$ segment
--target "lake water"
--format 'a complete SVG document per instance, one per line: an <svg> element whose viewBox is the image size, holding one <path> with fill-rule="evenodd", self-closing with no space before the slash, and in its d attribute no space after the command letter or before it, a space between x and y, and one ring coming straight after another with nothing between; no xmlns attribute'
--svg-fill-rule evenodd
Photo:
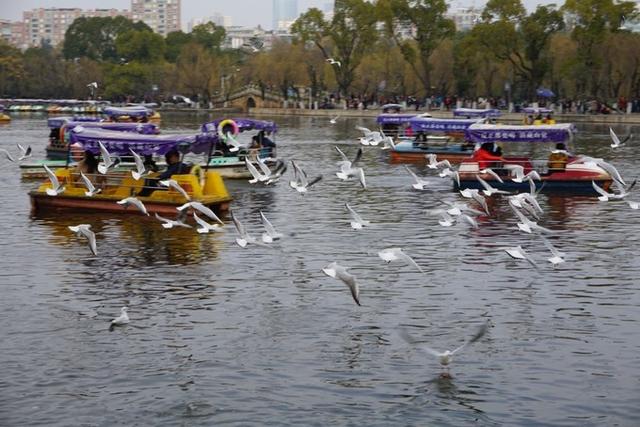
<svg viewBox="0 0 640 427"><path fill-rule="evenodd" d="M0 425L92 426L123 425L328 425L635 426L640 421L640 260L640 214L622 202L600 203L593 197L540 197L544 226L559 231L550 240L567 255L567 262L554 270L545 260L550 255L538 237L519 233L505 199L491 201L492 216L481 218L478 231L459 225L446 229L424 211L461 198L448 183L434 176L433 191L415 192L403 166L389 164L385 152L366 148L363 158L369 189L336 179L337 145L352 156L356 150L354 125L374 126L372 119L342 120L332 128L324 118L279 118L279 156L296 160L311 175L322 173L325 178L302 197L283 181L273 187L252 186L245 182L228 182L236 214L254 234L261 233L260 209L286 237L272 247L237 247L232 225L222 234L200 235L189 229L163 230L157 221L137 216L75 215L30 218L27 192L38 184L21 180L17 168L1 157L0 278ZM581 127L575 151L609 159L630 181L638 175L640 140L612 153L607 127ZM0 128L0 147L15 151L15 143L31 144L37 157L43 157L47 134L46 115L17 118ZM400 337L399 329L441 351L459 346L486 320L492 325L484 338L460 352L451 368L452 378L443 378L437 361ZM320 271L333 260L349 267L361 286L361 308L354 304L346 287ZM385 264L376 256L379 249L400 246L424 268L426 275L405 264ZM91 257L85 242L74 236L66 226L89 222L97 234L99 257ZM163 131L195 129L207 116L164 115ZM521 244L540 265L538 270L508 257L499 247ZM344 203L349 202L372 226L356 233L350 227ZM109 333L109 322L127 304L132 323ZM425 168L418 167L418 174L433 175ZM545 157L546 147L535 150Z"/></svg>

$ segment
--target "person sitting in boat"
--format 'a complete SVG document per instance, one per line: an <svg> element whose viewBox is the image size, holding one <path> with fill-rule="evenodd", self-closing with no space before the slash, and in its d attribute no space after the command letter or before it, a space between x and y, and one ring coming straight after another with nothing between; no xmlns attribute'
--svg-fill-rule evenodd
<svg viewBox="0 0 640 427"><path fill-rule="evenodd" d="M159 169L154 159L153 160L153 155L145 155L143 161L144 166L147 171L153 172L157 172Z"/></svg>
<svg viewBox="0 0 640 427"><path fill-rule="evenodd" d="M564 171L569 160L571 156L569 152L568 152L564 143L557 143L555 149L551 153L549 157L548 166L550 172Z"/></svg>
<svg viewBox="0 0 640 427"><path fill-rule="evenodd" d="M265 151L270 154L275 150L276 145L271 139L267 137L264 130L261 130L257 135L260 146Z"/></svg>
<svg viewBox="0 0 640 427"><path fill-rule="evenodd" d="M180 161L180 153L176 150L171 150L165 154L165 160L167 164L167 169L159 175L157 177L145 179L144 187L138 194L138 196L146 197L155 191L158 186L158 181L166 180L177 174L187 173L190 167Z"/></svg>
<svg viewBox="0 0 640 427"><path fill-rule="evenodd" d="M487 168L491 168L493 169L502 167L502 163L504 160L500 154L496 154L497 148L495 148L493 143L483 143L473 154L473 160L477 161L480 170Z"/></svg>
<svg viewBox="0 0 640 427"><path fill-rule="evenodd" d="M95 174L98 166L98 161L95 156L91 151L84 151L83 159L79 161L76 166L78 173L82 172L86 175Z"/></svg>

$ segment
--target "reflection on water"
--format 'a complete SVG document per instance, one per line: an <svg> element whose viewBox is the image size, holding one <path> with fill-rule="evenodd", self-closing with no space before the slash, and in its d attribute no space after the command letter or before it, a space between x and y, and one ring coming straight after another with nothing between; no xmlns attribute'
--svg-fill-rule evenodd
<svg viewBox="0 0 640 427"><path fill-rule="evenodd" d="M432 192L414 192L403 166L387 164L387 154L367 148L362 159L369 189L336 179L337 145L350 156L356 151L354 125L372 126L368 119L342 120L330 128L325 118L280 118L279 155L296 160L310 174L324 173L324 180L303 196L290 190L285 179L274 187L252 186L244 182L228 182L236 213L254 236L261 234L260 209L286 237L271 247L238 248L231 225L221 234L200 235L189 229L164 230L153 217L61 214L30 218L27 192L38 183L22 182L11 164L0 170L5 209L0 221L2 254L0 274L3 296L0 303L2 390L0 413L6 425L131 424L171 425L256 424L301 425L633 425L640 415L638 373L640 346L637 335L640 294L637 289L639 214L624 203L600 203L595 198L539 196L545 214L539 223L558 232L548 238L567 255L567 262L554 270L546 260L550 255L539 238L516 232L516 221L504 198L490 201L491 216L481 217L478 231L461 226L443 228L425 210L442 207L442 200L460 201L448 183L435 178ZM633 177L640 150L633 144L612 153L607 138L608 127L582 128L574 150L609 159L627 176ZM461 352L451 368L452 378L441 378L438 362L397 337L398 327L408 327L432 348L456 348L487 318L494 325L483 339ZM14 142L33 145L35 156L43 156L47 129L44 117L25 116L0 129L0 147L12 149ZM360 284L362 308L354 304L345 286L321 274L321 268L335 259L350 268ZM428 272L423 275L400 264L382 264L376 252L400 245ZM66 226L88 222L97 234L99 257L92 257L84 239L77 238ZM166 114L162 126L174 130L195 129L209 117ZM521 244L539 264L539 269L512 260L499 248ZM360 233L350 229L346 201L373 225ZM108 333L108 324L124 304L128 306L132 324ZM545 147L520 147L545 157ZM428 168L416 167L418 174L430 175Z"/></svg>

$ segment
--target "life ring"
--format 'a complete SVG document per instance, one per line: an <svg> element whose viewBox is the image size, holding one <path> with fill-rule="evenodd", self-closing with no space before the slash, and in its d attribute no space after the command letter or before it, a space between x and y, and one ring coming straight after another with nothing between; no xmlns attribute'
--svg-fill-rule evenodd
<svg viewBox="0 0 640 427"><path fill-rule="evenodd" d="M196 164L196 165L192 166L191 171L190 169L190 174L197 176L200 184L201 188L204 188L205 182L205 175L204 171L201 166Z"/></svg>
<svg viewBox="0 0 640 427"><path fill-rule="evenodd" d="M238 135L240 130L236 122L230 119L225 119L218 124L217 130L219 137L224 137L230 130L233 136Z"/></svg>

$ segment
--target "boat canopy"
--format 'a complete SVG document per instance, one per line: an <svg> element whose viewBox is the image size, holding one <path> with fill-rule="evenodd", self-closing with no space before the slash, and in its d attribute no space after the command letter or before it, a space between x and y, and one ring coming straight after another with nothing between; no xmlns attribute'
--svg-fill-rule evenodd
<svg viewBox="0 0 640 427"><path fill-rule="evenodd" d="M414 114L401 114L385 113L377 116L376 122L381 125L396 124L401 124L408 123L410 119L411 119L417 116Z"/></svg>
<svg viewBox="0 0 640 427"><path fill-rule="evenodd" d="M201 129L203 133L214 133L217 135L219 124L225 121L230 120L234 122L239 132L254 130L262 130L268 133L277 133L277 126L274 122L243 118L233 118L231 119L219 119L211 122L205 123L202 125Z"/></svg>
<svg viewBox="0 0 640 427"><path fill-rule="evenodd" d="M152 123L109 122L102 121L98 118L84 117L60 117L58 118L48 118L48 126L52 129L60 128L64 126L69 129L80 127L85 129L89 128L94 130L98 129L122 132L132 132L144 134L159 134L159 129L157 125Z"/></svg>
<svg viewBox="0 0 640 427"><path fill-rule="evenodd" d="M553 113L555 112L551 109L547 108L531 107L526 107L521 110L521 111L526 114L548 114Z"/></svg>
<svg viewBox="0 0 640 427"><path fill-rule="evenodd" d="M79 132L74 129L70 134L71 144L77 144L84 150L90 151L96 154L100 153L99 143L103 144L112 155L130 155L130 150L142 155L163 155L174 149L184 153L192 153L199 154L206 153L215 139L207 135L190 134L172 135L148 135L126 132L122 132L87 129L83 129Z"/></svg>
<svg viewBox="0 0 640 427"><path fill-rule="evenodd" d="M447 119L433 118L415 117L409 120L411 127L414 132L431 132L438 131L442 132L451 131L463 131L473 124L478 123L478 119Z"/></svg>
<svg viewBox="0 0 640 427"><path fill-rule="evenodd" d="M111 117L117 116L121 116L138 117L138 118L150 116L153 112L149 109L143 106L133 106L129 107L106 107L103 113Z"/></svg>
<svg viewBox="0 0 640 427"><path fill-rule="evenodd" d="M465 136L467 140L475 143L496 142L514 142L537 143L557 143L566 142L570 140L575 132L575 125L566 123L565 124L545 125L504 125L482 124L475 124L469 127L465 132Z"/></svg>
<svg viewBox="0 0 640 427"><path fill-rule="evenodd" d="M501 117L501 112L497 109L482 109L462 108L458 108L453 110L454 117L480 118L497 117Z"/></svg>

